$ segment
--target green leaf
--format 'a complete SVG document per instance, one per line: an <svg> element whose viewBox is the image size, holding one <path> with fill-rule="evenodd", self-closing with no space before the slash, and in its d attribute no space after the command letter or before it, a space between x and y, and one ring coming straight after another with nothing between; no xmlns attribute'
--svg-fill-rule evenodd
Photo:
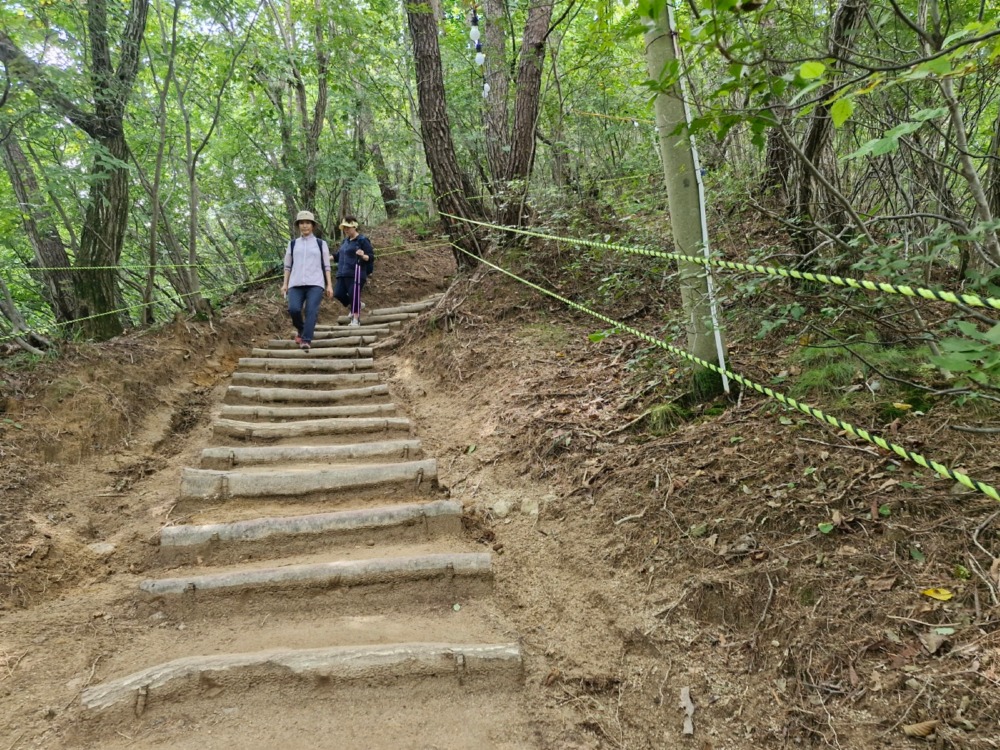
<svg viewBox="0 0 1000 750"><path fill-rule="evenodd" d="M925 562L926 558L925 554L917 547L911 547L909 551L910 557L914 560L918 562Z"/></svg>
<svg viewBox="0 0 1000 750"><path fill-rule="evenodd" d="M830 109L831 115L833 121L834 127L839 128L850 118L853 113L855 105L853 100L849 98L842 98L834 102Z"/></svg>
<svg viewBox="0 0 1000 750"><path fill-rule="evenodd" d="M984 340L996 345L1000 346L1000 324L998 324L981 336Z"/></svg>
<svg viewBox="0 0 1000 750"><path fill-rule="evenodd" d="M910 121L908 122L904 122L886 132L885 138L891 138L897 140L902 136L911 134L919 129L923 123L915 121Z"/></svg>
<svg viewBox="0 0 1000 750"><path fill-rule="evenodd" d="M791 418L782 416L784 417L779 417L779 422L783 425L791 425L793 424L793 420Z"/></svg>
<svg viewBox="0 0 1000 750"><path fill-rule="evenodd" d="M818 530L824 534L830 534L834 530L835 526L832 522L821 522L817 524Z"/></svg>
<svg viewBox="0 0 1000 750"><path fill-rule="evenodd" d="M891 508L889 504L883 504L879 506L878 511L879 516L886 518L891 516Z"/></svg>
<svg viewBox="0 0 1000 750"><path fill-rule="evenodd" d="M921 64L917 70L925 70L938 75L949 75L952 71L951 61L946 57L939 57Z"/></svg>
<svg viewBox="0 0 1000 750"><path fill-rule="evenodd" d="M938 357L936 356L930 357L930 361L941 369L953 372L967 372L976 368L976 364L974 360L964 357L957 353Z"/></svg>
<svg viewBox="0 0 1000 750"><path fill-rule="evenodd" d="M816 79L823 75L826 68L825 64L818 61L810 61L802 64L799 69L799 76L805 80L811 80Z"/></svg>
<svg viewBox="0 0 1000 750"><path fill-rule="evenodd" d="M980 335L978 327L974 324L968 321L958 321L955 326L965 335L974 338L979 338Z"/></svg>
<svg viewBox="0 0 1000 750"><path fill-rule="evenodd" d="M465 452L470 455L476 451L477 449L477 445L475 444L469 444Z"/></svg>
<svg viewBox="0 0 1000 750"><path fill-rule="evenodd" d="M912 119L917 121L924 122L942 117L948 114L948 110L945 106L940 108L928 109L924 109L917 112L912 115Z"/></svg>

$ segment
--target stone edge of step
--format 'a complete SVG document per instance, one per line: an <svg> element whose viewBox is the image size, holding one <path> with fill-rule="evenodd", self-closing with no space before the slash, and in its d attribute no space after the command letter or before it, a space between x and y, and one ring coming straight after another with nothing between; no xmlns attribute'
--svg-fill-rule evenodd
<svg viewBox="0 0 1000 750"><path fill-rule="evenodd" d="M328 586L353 586L390 581L423 580L442 575L453 577L489 579L492 574L492 559L490 553L440 553L423 555L355 560L343 560L269 567L237 569L218 573L192 575L181 577L143 580L139 585L140 591L153 596L176 595L201 591L220 591L252 587L322 584Z"/></svg>
<svg viewBox="0 0 1000 750"><path fill-rule="evenodd" d="M81 704L88 710L102 710L126 700L144 701L150 690L164 687L179 680L209 673L215 674L266 668L280 671L287 675L316 675L331 679L352 680L377 677L388 673L395 677L477 672L499 667L517 670L523 669L519 644L513 643L485 644L417 643L395 643L397 644L303 649L275 649L258 652L191 656L175 659L87 689L81 695Z"/></svg>
<svg viewBox="0 0 1000 750"><path fill-rule="evenodd" d="M160 546L168 548L182 548L210 543L255 541L275 536L356 531L400 526L414 521L450 516L461 517L462 505L455 500L441 500L428 503L417 503L369 509L362 509L325 513L252 519L238 522L195 525L181 525L164 527L160 533Z"/></svg>

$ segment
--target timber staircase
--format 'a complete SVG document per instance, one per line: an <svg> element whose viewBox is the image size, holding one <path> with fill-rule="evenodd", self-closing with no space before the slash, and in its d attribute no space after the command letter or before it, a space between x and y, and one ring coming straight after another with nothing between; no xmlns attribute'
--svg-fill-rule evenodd
<svg viewBox="0 0 1000 750"><path fill-rule="evenodd" d="M240 360L212 429L215 444L202 450L199 466L183 470L177 511L191 522L163 528L159 536L161 572L139 583L141 605L153 620L178 624L135 638L135 647L101 668L110 678L82 693L89 736L107 736L101 746L113 747L121 737L142 736L161 747L374 748L514 748L534 746L520 703L521 651L491 603L492 556L462 537L461 504L438 489L436 459L424 457L410 420L400 415L375 364L373 344L437 301L430 300L371 312L360 327L319 326L310 352L301 352L291 340L274 340Z"/></svg>

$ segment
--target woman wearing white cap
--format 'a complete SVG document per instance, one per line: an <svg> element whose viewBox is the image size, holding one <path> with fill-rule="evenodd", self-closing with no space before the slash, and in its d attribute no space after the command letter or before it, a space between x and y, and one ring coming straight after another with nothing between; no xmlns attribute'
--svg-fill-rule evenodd
<svg viewBox="0 0 1000 750"><path fill-rule="evenodd" d="M336 254L337 265L335 297L349 310L351 319L349 326L360 326L360 312L363 305L360 299L360 292L373 268L375 254L369 239L358 231L358 220L353 216L346 216L339 224L344 233L344 239Z"/></svg>
<svg viewBox="0 0 1000 750"><path fill-rule="evenodd" d="M309 351L314 333L324 289L327 298L333 298L330 255L327 243L314 235L315 222L314 215L307 211L300 211L295 219L301 237L292 240L286 250L284 261L284 279L281 289L282 294L287 297L289 314L298 334L294 339L303 351Z"/></svg>

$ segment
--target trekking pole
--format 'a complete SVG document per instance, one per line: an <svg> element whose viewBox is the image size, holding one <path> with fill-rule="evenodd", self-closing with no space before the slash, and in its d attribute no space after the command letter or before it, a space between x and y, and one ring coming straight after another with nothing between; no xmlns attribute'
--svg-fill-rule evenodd
<svg viewBox="0 0 1000 750"><path fill-rule="evenodd" d="M361 264L356 262L355 269L354 288L352 300L351 315L360 322L361 301L360 297L361 291Z"/></svg>

